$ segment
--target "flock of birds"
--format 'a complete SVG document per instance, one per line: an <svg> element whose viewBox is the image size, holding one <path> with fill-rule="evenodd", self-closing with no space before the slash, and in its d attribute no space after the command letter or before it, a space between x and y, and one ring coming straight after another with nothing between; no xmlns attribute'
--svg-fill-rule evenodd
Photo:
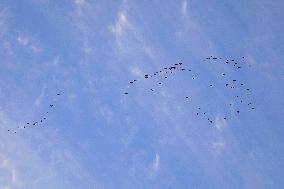
<svg viewBox="0 0 284 189"><path fill-rule="evenodd" d="M153 73L149 74L145 74L143 80L148 80L152 78L158 78L157 84L160 85L163 83L166 83L166 81L172 74L176 74L184 72L191 72L192 80L197 80L196 74L194 74L193 70L185 67L183 63L179 62L181 63L176 63L167 67L165 67ZM239 89L243 92L246 92L246 96L250 93L251 89L247 87L245 83L237 81L237 79L227 80L229 78L227 73L220 73L221 77L226 81L223 86L230 89ZM217 57L209 56L204 59L205 62L214 63L218 61L230 65L234 68L238 70L242 69L245 65L242 64L245 58L242 56L240 60L232 59L224 59L221 57ZM195 112L197 116L202 116L211 124L213 124L215 120L215 116L210 116L210 112L206 111L206 108L202 108L198 105ZM251 110L255 110L254 103L245 99L242 95L235 95L233 101L230 101L228 105L232 106L235 99L241 104L245 105ZM130 80L128 88L138 83L138 79L135 79L131 81ZM193 98L185 94L184 99L188 100ZM234 111L236 114L240 114L240 108ZM211 88L215 86L213 83L207 86ZM129 91L125 91L123 95L129 95ZM153 88L148 89L153 92L157 90ZM228 117L223 117L224 121L228 119Z"/></svg>
<svg viewBox="0 0 284 189"><path fill-rule="evenodd" d="M164 83L166 83L166 80L171 77L172 74L191 72L192 80L198 80L192 69L186 68L183 63L179 62L181 63L176 63L167 67L163 67L163 68L157 71L150 74L145 74L143 80L149 80L152 78L158 78L157 85L162 85L162 78ZM8 129L8 132L15 133L20 130L43 125L47 120L49 111L55 107L55 104L50 104L49 109L39 120L30 122L30 121L23 124L15 129ZM215 57L211 56L204 59L205 62L213 63L217 61L220 61L226 64L232 65L236 69L238 70L243 68L242 61L233 59L224 59L220 57ZM229 81L227 79L225 84L224 82L224 87L231 89L235 89L236 88L242 91L246 91L246 94L250 93L250 88L246 87L245 83L237 81L235 78ZM214 123L214 118L211 117L209 112L199 106L196 109L196 116L203 116L210 124ZM250 110L255 110L254 103L250 101L246 101L241 95L236 95L234 100L238 100L238 102L247 106ZM138 79L135 79L131 81L130 80L128 88L139 83ZM220 76L225 79L229 78L227 73L221 73ZM187 100L191 100L193 98L185 94L184 98ZM238 108L235 112L236 114L240 114L240 110ZM124 91L124 95L129 95L129 91ZM215 86L213 83L208 85L210 88ZM157 90L153 88L148 89L153 92ZM229 104L229 106L233 106L232 100ZM61 95L60 93L55 94L57 97ZM227 117L223 117L224 121L228 119ZM245 60L245 57L242 57L241 60Z"/></svg>
<svg viewBox="0 0 284 189"><path fill-rule="evenodd" d="M9 129L6 131L17 134L17 131L21 131L20 130L29 128L39 126L43 126L44 124L44 122L46 122L48 118L48 115L50 112L55 106L54 104L50 104L49 107L50 110L45 112L45 113L39 120L33 121L29 121L25 123L20 126L19 126L15 129ZM56 95L57 97L61 95L62 94L58 93Z"/></svg>

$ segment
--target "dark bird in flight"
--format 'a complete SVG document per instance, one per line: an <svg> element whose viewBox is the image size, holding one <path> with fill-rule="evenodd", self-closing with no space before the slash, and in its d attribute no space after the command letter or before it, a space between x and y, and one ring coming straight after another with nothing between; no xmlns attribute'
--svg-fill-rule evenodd
<svg viewBox="0 0 284 189"><path fill-rule="evenodd" d="M53 107L55 105L51 104L50 107Z"/></svg>

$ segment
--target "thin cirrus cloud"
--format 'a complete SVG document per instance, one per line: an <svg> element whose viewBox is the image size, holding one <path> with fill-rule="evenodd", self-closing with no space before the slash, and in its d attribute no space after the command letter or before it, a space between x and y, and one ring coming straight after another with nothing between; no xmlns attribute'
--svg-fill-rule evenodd
<svg viewBox="0 0 284 189"><path fill-rule="evenodd" d="M114 35L115 39L114 41L115 45L116 56L125 58L129 60L135 57L137 63L138 62L146 58L154 64L158 64L160 54L157 49L153 47L152 42L147 40L147 35L144 30L146 28L141 28L140 25L142 21L137 19L137 15L142 14L138 12L132 13L128 1L123 1L113 23L108 26L108 30Z"/></svg>
<svg viewBox="0 0 284 189"><path fill-rule="evenodd" d="M42 51L42 49L38 47L34 41L35 41L35 40L27 35L20 34L17 38L17 42L22 46L27 48L31 50L32 52L37 53Z"/></svg>
<svg viewBox="0 0 284 189"><path fill-rule="evenodd" d="M127 15L125 11L122 11L118 13L118 17L114 25L110 25L109 28L109 30L113 33L118 37L122 35L124 31L126 26L130 23L128 23Z"/></svg>
<svg viewBox="0 0 284 189"><path fill-rule="evenodd" d="M0 9L0 37L1 39L6 30L7 24L6 25L8 14L8 13L7 9Z"/></svg>
<svg viewBox="0 0 284 189"><path fill-rule="evenodd" d="M228 125L226 120L223 118L225 117L220 114L217 114L215 118L215 128L220 131L224 130Z"/></svg>
<svg viewBox="0 0 284 189"><path fill-rule="evenodd" d="M158 153L157 155L156 153L155 158L153 161L152 167L154 171L158 171L160 167L160 157Z"/></svg>
<svg viewBox="0 0 284 189"><path fill-rule="evenodd" d="M10 188L14 188L21 187L22 185L22 181L18 178L17 171L14 167L15 167L10 160L6 158L2 155L0 153L0 175L1 173L0 182L0 186L1 188L5 188L9 189Z"/></svg>
<svg viewBox="0 0 284 189"><path fill-rule="evenodd" d="M187 14L187 8L188 4L187 0L183 0L185 1L182 1L181 10L181 14L184 16L188 15Z"/></svg>

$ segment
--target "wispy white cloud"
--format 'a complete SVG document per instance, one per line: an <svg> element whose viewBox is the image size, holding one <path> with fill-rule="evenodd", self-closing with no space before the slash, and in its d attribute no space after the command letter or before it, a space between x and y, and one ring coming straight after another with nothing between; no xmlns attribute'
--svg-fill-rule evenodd
<svg viewBox="0 0 284 189"><path fill-rule="evenodd" d="M223 151L226 145L225 141L219 140L221 141L215 141L211 143L212 148L213 152L213 154L218 155Z"/></svg>
<svg viewBox="0 0 284 189"><path fill-rule="evenodd" d="M81 64L82 62L86 64L87 63L87 59L91 57L95 54L96 48L96 42L95 37L93 31L94 29L93 24L89 24L94 22L94 20L97 16L96 5L92 2L85 0L74 0L75 9L72 13L73 22L76 29L76 39L78 39L80 44L80 48L83 54L82 55L83 61L82 59Z"/></svg>
<svg viewBox="0 0 284 189"><path fill-rule="evenodd" d="M228 126L227 121L223 118L225 117L220 114L216 114L218 115L215 117L215 127L220 131L221 131Z"/></svg>
<svg viewBox="0 0 284 189"><path fill-rule="evenodd" d="M140 68L136 67L132 67L129 69L131 74L135 77L137 77L142 78L143 76L142 70Z"/></svg>
<svg viewBox="0 0 284 189"><path fill-rule="evenodd" d="M127 14L125 10L118 12L118 17L114 25L110 25L109 28L110 31L112 32L118 37L122 35L125 29L125 26L126 28L128 24L129 25L128 19L127 18Z"/></svg>
<svg viewBox="0 0 284 189"><path fill-rule="evenodd" d="M16 170L12 164L12 162L8 159L2 156L4 155L0 154L0 174L1 172L0 181L0 187L3 188L10 188L19 187L22 185L22 181L20 180L19 179L17 175L18 174Z"/></svg>
<svg viewBox="0 0 284 189"><path fill-rule="evenodd" d="M43 87L42 91L41 92L38 96L35 101L35 105L38 107L41 105L44 98L46 94L46 87Z"/></svg>
<svg viewBox="0 0 284 189"><path fill-rule="evenodd" d="M18 36L17 40L19 43L20 44L24 46L27 46L29 43L29 39L25 36L19 35L21 36Z"/></svg>
<svg viewBox="0 0 284 189"><path fill-rule="evenodd" d="M42 49L34 45L31 45L30 48L34 53L37 53L42 51Z"/></svg>
<svg viewBox="0 0 284 189"><path fill-rule="evenodd" d="M17 37L17 42L22 46L26 47L32 51L33 53L37 53L42 51L42 49L35 43L37 43L35 39L34 38L27 35L21 34Z"/></svg>
<svg viewBox="0 0 284 189"><path fill-rule="evenodd" d="M131 14L131 10L130 5L127 1L123 1L119 10L115 18L113 23L108 26L108 30L115 36L115 41L114 39L116 55L120 58L125 58L129 60L135 57L136 62L138 62L142 59L149 59L151 63L158 63L158 58L160 58L160 53L155 49L151 43L147 38L147 35L144 30L145 28L141 27L139 19L137 19L139 16L137 12L135 15Z"/></svg>
<svg viewBox="0 0 284 189"><path fill-rule="evenodd" d="M0 8L0 37L1 39L3 35L7 29L6 30L7 25L6 27L7 23L6 25L8 14L8 13L7 9L3 9L1 10Z"/></svg>
<svg viewBox="0 0 284 189"><path fill-rule="evenodd" d="M75 0L74 3L79 6L84 6L86 4L86 0Z"/></svg>
<svg viewBox="0 0 284 189"><path fill-rule="evenodd" d="M187 14L187 8L188 4L187 0L183 0L181 6L181 14L184 16L188 15Z"/></svg>
<svg viewBox="0 0 284 189"><path fill-rule="evenodd" d="M17 123L10 119L7 113L3 109L0 112L0 125L2 125L0 135L1 140L0 151L0 188L41 188L42 184L49 183L51 188L68 188L73 187L69 179L77 179L83 181L83 180L87 183L81 183L80 186L85 186L92 185L95 183L89 174L81 165L77 157L62 142L59 135L54 131L41 129L41 132L31 132L30 129L27 136L23 130L16 134L8 133L6 128L10 128ZM62 171L68 173L68 175L62 174ZM51 142L50 138L54 139Z"/></svg>
<svg viewBox="0 0 284 189"><path fill-rule="evenodd" d="M154 161L153 159L152 167L154 171L158 171L160 167L160 158L159 154L156 154L155 157Z"/></svg>

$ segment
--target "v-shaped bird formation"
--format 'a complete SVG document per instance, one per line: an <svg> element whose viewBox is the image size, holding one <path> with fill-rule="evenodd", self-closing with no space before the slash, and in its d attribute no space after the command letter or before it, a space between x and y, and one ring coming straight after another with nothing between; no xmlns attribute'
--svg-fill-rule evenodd
<svg viewBox="0 0 284 189"><path fill-rule="evenodd" d="M239 115L241 112L240 107L241 105L245 106L250 110L256 110L253 102L248 100L251 92L251 88L245 83L238 80L234 78L232 80L233 74L223 72L218 74L218 78L224 83L223 88L227 89L233 98L229 101L228 106L233 106L234 104L238 104L237 110L234 110L234 115ZM161 88L157 88L157 86L162 84L166 87L168 78L175 74L190 74L190 78L194 81L198 81L199 77L197 79L197 74L194 70L187 68L185 64L180 62L181 63L176 63L167 67L164 67L157 71L149 74L145 74L143 79L139 80L149 80L154 78L157 83L153 85L154 86L148 89L153 93L157 92ZM245 57L243 57L236 59L231 58L227 59L220 57L209 56L202 61L205 63L216 64L220 64L222 63L228 66L230 71L234 70L239 71L247 67L252 67L245 63ZM196 116L200 116L211 124L215 123L214 122L215 118L211 113L206 110L206 107L196 106L198 107L194 107ZM200 84L206 85L208 89L213 88L218 85L214 83L207 85L207 82L203 82L201 80ZM139 84L138 78L129 82L131 87ZM188 101L193 100L195 99L187 94L181 97ZM130 96L129 87L128 90L124 91L124 95ZM223 117L224 120L228 120L229 115Z"/></svg>

